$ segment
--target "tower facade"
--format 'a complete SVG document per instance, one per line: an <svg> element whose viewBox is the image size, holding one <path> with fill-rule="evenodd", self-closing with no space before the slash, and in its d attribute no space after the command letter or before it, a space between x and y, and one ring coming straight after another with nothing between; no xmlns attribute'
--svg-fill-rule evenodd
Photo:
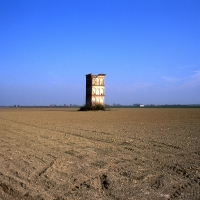
<svg viewBox="0 0 200 200"><path fill-rule="evenodd" d="M104 106L105 104L105 75L107 74L100 74L96 75L88 74L86 76L86 105L95 105L100 104Z"/></svg>

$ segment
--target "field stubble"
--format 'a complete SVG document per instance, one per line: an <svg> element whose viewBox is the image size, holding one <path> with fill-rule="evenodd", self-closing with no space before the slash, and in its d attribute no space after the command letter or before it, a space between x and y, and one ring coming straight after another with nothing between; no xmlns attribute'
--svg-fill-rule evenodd
<svg viewBox="0 0 200 200"><path fill-rule="evenodd" d="M143 108L133 109L111 109L111 111L85 112L78 112L74 109L0 109L0 199L7 200L22 199L36 200L95 199L200 199L200 109L147 109Z"/></svg>

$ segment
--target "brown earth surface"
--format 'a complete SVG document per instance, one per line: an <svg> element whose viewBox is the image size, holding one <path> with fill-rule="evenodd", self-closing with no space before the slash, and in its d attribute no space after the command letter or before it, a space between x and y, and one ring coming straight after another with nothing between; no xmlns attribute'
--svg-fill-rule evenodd
<svg viewBox="0 0 200 200"><path fill-rule="evenodd" d="M2 108L0 114L0 199L7 200L37 200L94 199L112 200L145 199L200 199L200 109L165 109L157 108L113 109L109 111L87 112L79 112L74 109L60 109L48 108L44 109Z"/></svg>

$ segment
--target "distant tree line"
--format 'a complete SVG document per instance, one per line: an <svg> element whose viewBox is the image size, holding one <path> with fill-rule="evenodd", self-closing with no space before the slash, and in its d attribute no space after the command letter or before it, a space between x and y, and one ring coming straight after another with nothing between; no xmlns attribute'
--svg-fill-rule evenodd
<svg viewBox="0 0 200 200"><path fill-rule="evenodd" d="M167 104L163 105L145 104L140 104L124 105L116 103L111 104L113 105L107 104L104 106L107 108L200 108L200 104ZM43 105L39 106L34 105L28 106L19 105L9 106L0 106L0 107L4 108L3 107L27 108L47 108L51 107L52 108L56 107L57 108L80 108L81 106L76 104L72 104L66 105L68 104L61 105L51 104L47 106Z"/></svg>

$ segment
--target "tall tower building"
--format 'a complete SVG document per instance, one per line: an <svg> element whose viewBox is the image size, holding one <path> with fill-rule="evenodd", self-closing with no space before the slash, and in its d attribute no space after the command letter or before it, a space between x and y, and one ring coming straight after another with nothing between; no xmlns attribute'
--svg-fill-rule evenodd
<svg viewBox="0 0 200 200"><path fill-rule="evenodd" d="M100 104L104 106L105 104L105 75L107 74L100 74L96 75L88 74L86 76L86 105L93 105Z"/></svg>

